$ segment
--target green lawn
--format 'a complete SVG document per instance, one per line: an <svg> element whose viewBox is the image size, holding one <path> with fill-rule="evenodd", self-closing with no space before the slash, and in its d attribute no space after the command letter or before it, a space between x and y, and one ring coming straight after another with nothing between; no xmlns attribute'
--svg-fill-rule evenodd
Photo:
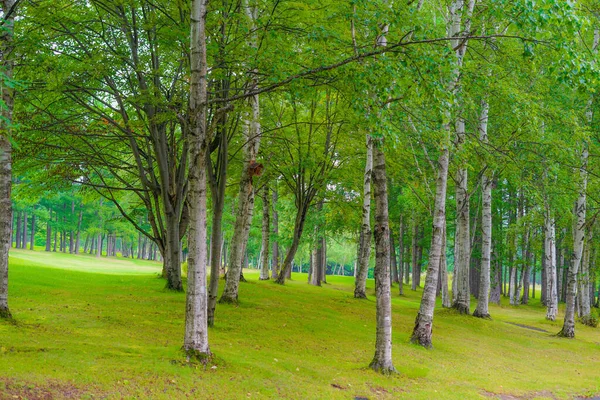
<svg viewBox="0 0 600 400"><path fill-rule="evenodd" d="M161 265L157 263L21 251L12 252L10 302L17 323L0 322L0 398L161 398L232 399L265 398L314 399L353 399L357 397L392 399L563 398L600 393L600 339L597 330L579 325L577 340L560 339L551 335L560 329L560 324L544 321L545 311L537 302L527 307L491 306L493 321L484 321L439 310L436 315L434 330L434 350L427 350L408 343L420 295L405 286L406 297L393 296L394 362L400 373L392 377L379 376L366 368L373 354L375 334L375 304L370 280L370 300L352 299L352 277L327 277L330 283L321 288L306 285L306 275L293 275L294 280L283 287L269 282L258 282L258 274L248 271L244 274L250 282L241 284L241 306L217 306L217 327L210 331L211 348L216 355L215 362L206 368L186 365L180 349L182 343L185 294L163 291L164 282L156 277ZM550 331L546 333L506 323L513 322Z"/></svg>

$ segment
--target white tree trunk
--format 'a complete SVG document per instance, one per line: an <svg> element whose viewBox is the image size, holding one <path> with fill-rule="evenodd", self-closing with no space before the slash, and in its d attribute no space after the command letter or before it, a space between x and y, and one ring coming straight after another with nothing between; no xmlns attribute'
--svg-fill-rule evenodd
<svg viewBox="0 0 600 400"><path fill-rule="evenodd" d="M12 175L12 148L10 138L10 125L13 119L14 91L9 85L2 85L0 94L4 103L1 112L3 119L0 123L0 242L0 318L11 318L8 302L8 267L9 251L12 240L12 206L11 197ZM2 0L4 26L0 34L0 65L4 68L2 72L8 79L12 79L14 62L12 60L15 7L17 5L15 0Z"/></svg>
<svg viewBox="0 0 600 400"><path fill-rule="evenodd" d="M369 134L366 138L366 160L364 176L362 217L359 241L358 262L358 267L355 285L354 298L366 298L366 282L369 266L371 247L371 237L372 235L370 221L371 187L371 182L373 170L373 140Z"/></svg>
<svg viewBox="0 0 600 400"><path fill-rule="evenodd" d="M259 94L253 94L249 99L251 109L250 118L244 120L244 165L241 178L234 232L232 239L229 258L230 262L224 291L219 302L230 303L238 303L238 291L243 262L246 250L254 205L254 195L253 176L260 173L262 166L257 170L256 158L259 150L261 135ZM243 5L250 23L252 33L248 42L249 48L258 49L258 41L256 25L256 8L249 6L246 0ZM252 71L252 78L247 92L255 92L258 88L258 71L255 67Z"/></svg>
<svg viewBox="0 0 600 400"><path fill-rule="evenodd" d="M556 269L556 254L555 231L555 225L549 205L546 205L545 222L545 234L544 243L545 249L546 280L547 296L546 300L547 310L546 319L553 321L556 319L558 308L557 290Z"/></svg>
<svg viewBox="0 0 600 400"><path fill-rule="evenodd" d="M492 236L492 179L489 172L485 171L481 177L482 193L482 244L480 270L480 281L477 307L472 315L482 318L490 318L489 309L490 275L491 248ZM488 138L487 133L489 106L487 101L483 99L479 129L480 139L482 143L488 143Z"/></svg>
<svg viewBox="0 0 600 400"><path fill-rule="evenodd" d="M463 314L470 314L470 306L469 268L470 254L470 235L468 179L468 171L464 165L459 167L456 176L456 196L457 212L455 241L456 239L456 249L453 287L455 288L453 307ZM460 73L467 47L468 41L460 39L451 40L452 47L455 51L455 62L454 81L452 90L458 104L455 117L456 145L458 151L462 147L466 137L460 86ZM471 19L475 3L475 0L469 0L466 10L464 10L465 0L455 0L451 5L449 10L450 24L448 31L450 37L455 37L470 31Z"/></svg>
<svg viewBox="0 0 600 400"><path fill-rule="evenodd" d="M441 274L440 274L442 282L441 281L442 305L445 308L450 308L452 304L448 282L448 270L446 253L447 239L446 226L446 222L444 219L443 241L442 245L440 262Z"/></svg>
<svg viewBox="0 0 600 400"><path fill-rule="evenodd" d="M206 199L207 193L206 158L208 154L208 141L206 127L207 73L205 24L207 9L207 0L192 0L191 9L191 54L190 59L191 69L189 113L190 117L189 146L189 190L188 194L189 214L188 237L188 277L186 301L184 348L188 358L195 358L205 363L211 355L208 341L206 268L207 266L207 208Z"/></svg>
<svg viewBox="0 0 600 400"><path fill-rule="evenodd" d="M583 246L585 235L586 212L587 204L588 160L589 156L588 141L584 141L581 156L581 166L579 172L579 195L575 205L574 213L575 219L573 229L573 247L574 249L567 275L567 286L565 316L562 330L557 335L570 338L575 338L575 301L577 285L577 276L582 256ZM586 115L587 121L591 128L594 120L593 106L594 104L593 97L589 99ZM597 54L598 48L600 41L600 30L595 28L594 35L594 41L592 49L593 54Z"/></svg>
<svg viewBox="0 0 600 400"><path fill-rule="evenodd" d="M426 278L419 310L411 338L411 342L419 344L428 348L432 346L432 330L437 288L438 284L438 274L442 259L445 255L445 229L446 223L445 219L447 182L449 159L449 152L447 147L443 148L439 158L435 200L432 239Z"/></svg>
<svg viewBox="0 0 600 400"><path fill-rule="evenodd" d="M581 265L581 269L579 279L578 301L580 306L579 309L579 316L582 321L589 319L591 312L590 297L589 293L590 293L590 245L591 241L589 238L585 241Z"/></svg>
<svg viewBox="0 0 600 400"><path fill-rule="evenodd" d="M385 158L382 147L384 143L380 142L374 149L374 168L373 172L374 196L376 204L375 229L376 262L375 267L376 313L376 319L377 323L376 336L375 354L370 366L375 371L387 374L395 372L392 359L392 325L390 271L390 254L388 208L387 178L385 164Z"/></svg>
<svg viewBox="0 0 600 400"><path fill-rule="evenodd" d="M575 307L577 287L577 276L581 265L585 235L586 211L587 172L588 154L587 142L584 146L581 157L582 165L580 169L579 196L574 208L573 247L573 252L567 275L567 286L565 316L562 330L558 333L561 336L572 338L575 337Z"/></svg>

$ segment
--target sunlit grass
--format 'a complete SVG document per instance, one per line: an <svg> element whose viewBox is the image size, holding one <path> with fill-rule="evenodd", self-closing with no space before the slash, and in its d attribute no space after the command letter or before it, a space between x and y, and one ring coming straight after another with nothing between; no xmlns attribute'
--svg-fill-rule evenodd
<svg viewBox="0 0 600 400"><path fill-rule="evenodd" d="M405 286L406 297L398 297L396 285L393 289L394 362L400 373L392 377L379 376L366 368L373 354L375 334L375 306L372 280L368 283L370 299L363 301L352 299L352 277L328 277L329 284L315 288L306 284L306 275L293 275L294 280L283 286L258 280L258 274L252 270L244 273L249 282L241 284L240 307L218 305L217 324L210 332L211 347L216 356L214 363L206 368L186 365L180 349L183 335L185 294L164 291L164 282L155 275L160 271L160 263L53 254L16 250L11 257L11 307L17 323L0 322L0 398L47 393L52 397L165 398L199 398L232 399L242 398L351 399L355 397L405 399L473 399L502 394L542 398L571 398L576 394L600 393L598 374L600 359L598 330L578 325L577 340L560 339L552 335L560 330L560 322L545 322L545 310L535 299L530 306L491 306L492 322L461 316L439 308L434 327L434 350L427 350L408 343L421 294ZM548 334L507 323L512 322L547 330Z"/></svg>

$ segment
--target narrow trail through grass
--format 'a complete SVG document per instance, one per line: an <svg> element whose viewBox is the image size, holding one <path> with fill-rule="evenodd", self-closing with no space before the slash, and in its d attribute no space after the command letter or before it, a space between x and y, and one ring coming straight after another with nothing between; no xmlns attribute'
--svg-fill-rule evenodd
<svg viewBox="0 0 600 400"><path fill-rule="evenodd" d="M318 399L468 399L491 398L569 398L600 393L600 339L598 330L578 325L577 340L560 339L552 335L560 329L560 322L545 321L545 311L535 299L530 306L491 306L492 321L460 316L448 310L436 309L432 351L408 343L422 292L405 287L406 296L397 296L398 286L393 287L393 319L394 363L400 374L392 377L379 376L366 368L373 356L375 333L375 306L372 280L368 282L369 300L352 299L352 277L329 277L323 288L306 285L306 275L295 274L285 287L259 280L256 271L244 272L249 282L241 284L239 306L218 305L216 326L209 332L215 362L205 368L187 365L180 350L183 334L185 295L164 290L164 281L156 277L161 265L157 263L24 251L11 252L10 304L17 323L0 322L0 398L179 398L236 399L259 398ZM525 329L512 324L526 325L538 330Z"/></svg>

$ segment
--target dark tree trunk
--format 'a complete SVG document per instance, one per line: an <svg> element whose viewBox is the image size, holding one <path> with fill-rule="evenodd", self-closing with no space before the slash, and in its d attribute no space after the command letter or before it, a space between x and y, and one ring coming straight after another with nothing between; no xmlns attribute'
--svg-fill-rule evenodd
<svg viewBox="0 0 600 400"><path fill-rule="evenodd" d="M414 292L418 286L418 280L417 276L419 275L420 271L417 270L419 269L417 266L419 262L418 253L419 252L418 247L418 233L419 235L418 222L413 218L413 224L412 247L411 253L412 257L412 267L411 265L412 273L412 286L411 288Z"/></svg>
<svg viewBox="0 0 600 400"><path fill-rule="evenodd" d="M288 250L278 277L275 282L283 285L291 272L292 262L298 249L298 248L303 231L309 204L303 203L298 209L296 213L293 238L290 248Z"/></svg>
<svg viewBox="0 0 600 400"><path fill-rule="evenodd" d="M45 251L49 252L51 251L52 233L52 229L51 225L52 219L52 210L50 207L49 212L49 220L47 221L46 230L46 244Z"/></svg>
<svg viewBox="0 0 600 400"><path fill-rule="evenodd" d="M36 228L35 230L36 224L36 217L35 213L32 214L31 223L30 243L30 250L34 250L35 242L35 236Z"/></svg>
<svg viewBox="0 0 600 400"><path fill-rule="evenodd" d="M24 211L23 214L22 234L21 248L26 249L27 247L27 239L28 237L27 232L28 232L27 228L28 222L28 218L27 211Z"/></svg>
<svg viewBox="0 0 600 400"><path fill-rule="evenodd" d="M272 260L271 275L272 279L278 279L279 264L280 266L279 260L280 261L278 237L279 232L278 229L278 214L277 207L278 199L277 184L273 185L272 198L272 229L273 233L272 254Z"/></svg>
<svg viewBox="0 0 600 400"><path fill-rule="evenodd" d="M390 238L391 260L391 264L392 272L391 276L393 284L394 283L398 283L399 281L398 262L397 264L396 252L395 248L394 237L390 229Z"/></svg>
<svg viewBox="0 0 600 400"><path fill-rule="evenodd" d="M80 244L81 227L83 215L83 211L84 210L80 209L77 227L77 230L75 243L74 254L79 254Z"/></svg>
<svg viewBox="0 0 600 400"><path fill-rule="evenodd" d="M16 213L16 231L15 246L17 249L21 248L21 242L22 238L21 229L21 213L20 211Z"/></svg>
<svg viewBox="0 0 600 400"><path fill-rule="evenodd" d="M404 294L403 288L404 274L405 274L404 267L404 219L402 215L400 217L400 228L398 244L399 253L398 268L399 266L398 272L399 292L399 296Z"/></svg>

